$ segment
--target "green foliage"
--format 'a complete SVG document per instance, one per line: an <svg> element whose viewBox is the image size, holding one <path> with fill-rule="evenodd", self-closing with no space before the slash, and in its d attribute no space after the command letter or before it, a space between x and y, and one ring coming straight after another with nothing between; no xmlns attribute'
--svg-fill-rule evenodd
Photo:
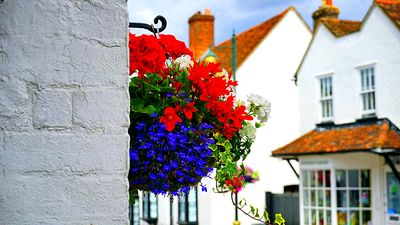
<svg viewBox="0 0 400 225"><path fill-rule="evenodd" d="M275 219L274 223L280 225L285 225L285 221L284 218L283 218L281 213L277 213L276 215L275 213Z"/></svg>

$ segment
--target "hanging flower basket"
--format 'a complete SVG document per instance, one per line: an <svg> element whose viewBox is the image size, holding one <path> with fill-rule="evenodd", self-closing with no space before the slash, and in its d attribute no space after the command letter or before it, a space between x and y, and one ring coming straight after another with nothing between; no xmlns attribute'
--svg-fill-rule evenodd
<svg viewBox="0 0 400 225"><path fill-rule="evenodd" d="M130 67L131 80L130 85L131 111L130 115L131 123L129 131L131 138L129 179L131 188L148 191L158 194L171 194L176 195L189 191L191 187L197 186L215 168L217 172L216 180L223 186L226 179L232 178L237 172L236 162L245 158L250 151L250 147L255 138L245 131L261 125L258 123L250 122L256 114L257 110L265 112L260 105L253 102L247 106L236 102L233 90L237 83L231 80L231 75L214 63L196 62L193 58L192 53L183 42L176 40L172 35L162 35L158 38L148 35L136 36L129 33Z"/></svg>

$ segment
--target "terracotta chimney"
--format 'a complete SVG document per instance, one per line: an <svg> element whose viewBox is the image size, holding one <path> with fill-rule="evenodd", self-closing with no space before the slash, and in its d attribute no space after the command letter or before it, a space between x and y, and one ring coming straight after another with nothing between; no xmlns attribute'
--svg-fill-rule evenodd
<svg viewBox="0 0 400 225"><path fill-rule="evenodd" d="M210 45L214 47L214 17L212 14L210 9L206 9L204 13L198 12L191 17L190 17L188 21L189 25L189 48L193 51L195 59L200 58L207 50Z"/></svg>
<svg viewBox="0 0 400 225"><path fill-rule="evenodd" d="M312 16L314 20L314 30L315 28L320 20L320 19L324 18L328 18L337 19L339 14L339 10L337 7L333 6L332 0L322 0L322 4L312 15Z"/></svg>

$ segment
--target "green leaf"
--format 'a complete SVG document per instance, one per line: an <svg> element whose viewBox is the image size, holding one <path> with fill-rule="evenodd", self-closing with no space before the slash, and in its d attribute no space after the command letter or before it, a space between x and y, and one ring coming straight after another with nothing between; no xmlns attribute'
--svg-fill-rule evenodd
<svg viewBox="0 0 400 225"><path fill-rule="evenodd" d="M261 217L259 215L258 208L256 208L255 213L255 217L257 218Z"/></svg>
<svg viewBox="0 0 400 225"><path fill-rule="evenodd" d="M268 212L265 210L264 209L263 215L265 222L270 223L270 220Z"/></svg>
<svg viewBox="0 0 400 225"><path fill-rule="evenodd" d="M255 213L255 208L254 207L250 205L251 213L252 214L254 215Z"/></svg>
<svg viewBox="0 0 400 225"><path fill-rule="evenodd" d="M226 170L229 174L231 177L235 175L236 173L237 175L238 170L237 172L236 164L232 162L229 161L228 163L227 161Z"/></svg>
<svg viewBox="0 0 400 225"><path fill-rule="evenodd" d="M283 218L281 213L277 213L276 215L275 213L275 219L274 223L280 225L285 225L285 221L284 218Z"/></svg>
<svg viewBox="0 0 400 225"><path fill-rule="evenodd" d="M152 105L150 105L146 107L142 110L141 111L142 113L151 114L155 112L156 112L156 110L154 106Z"/></svg>
<svg viewBox="0 0 400 225"><path fill-rule="evenodd" d="M135 112L139 112L143 109L144 105L145 104L143 99L131 99L131 110Z"/></svg>
<svg viewBox="0 0 400 225"><path fill-rule="evenodd" d="M226 142L225 142L224 146L227 151L231 149L232 149L232 144L228 141Z"/></svg>
<svg viewBox="0 0 400 225"><path fill-rule="evenodd" d="M256 121L255 126L257 128L259 128L263 125L261 123L257 122Z"/></svg>

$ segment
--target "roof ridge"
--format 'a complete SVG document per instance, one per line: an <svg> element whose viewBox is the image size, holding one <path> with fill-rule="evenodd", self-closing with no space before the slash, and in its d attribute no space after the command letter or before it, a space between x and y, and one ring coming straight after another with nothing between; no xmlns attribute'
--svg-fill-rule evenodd
<svg viewBox="0 0 400 225"><path fill-rule="evenodd" d="M360 23L363 21L357 20L350 20L346 19L330 18L321 18L320 21L333 21L348 22Z"/></svg>

